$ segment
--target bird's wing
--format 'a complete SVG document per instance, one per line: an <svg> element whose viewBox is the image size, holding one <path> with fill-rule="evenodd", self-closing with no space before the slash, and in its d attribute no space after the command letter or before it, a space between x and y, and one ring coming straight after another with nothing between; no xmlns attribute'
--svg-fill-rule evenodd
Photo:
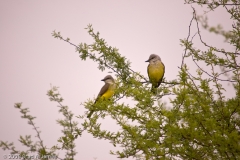
<svg viewBox="0 0 240 160"><path fill-rule="evenodd" d="M147 69L148 76L149 78L149 82L150 80L149 73L149 69L150 63L149 62Z"/></svg>
<svg viewBox="0 0 240 160"><path fill-rule="evenodd" d="M100 97L107 91L110 85L109 83L105 83L105 84L101 89L98 95L96 101L95 99L95 104L98 99Z"/></svg>
<svg viewBox="0 0 240 160"><path fill-rule="evenodd" d="M108 89L110 85L109 83L105 83L105 84L101 89L98 95L98 97L101 97Z"/></svg>
<svg viewBox="0 0 240 160"><path fill-rule="evenodd" d="M101 89L97 97L97 98L94 103L95 104L99 98L100 97L107 91L110 85L109 83L105 83L105 84ZM87 116L87 118L90 118L94 111L95 110L90 110L90 112Z"/></svg>
<svg viewBox="0 0 240 160"><path fill-rule="evenodd" d="M161 62L163 66L163 75L161 79L160 79L158 83L158 87L159 87L161 83L165 73L165 65Z"/></svg>

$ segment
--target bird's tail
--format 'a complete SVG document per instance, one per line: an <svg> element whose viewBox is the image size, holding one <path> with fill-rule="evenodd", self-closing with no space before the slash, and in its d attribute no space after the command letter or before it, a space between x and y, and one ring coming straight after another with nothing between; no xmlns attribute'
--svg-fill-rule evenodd
<svg viewBox="0 0 240 160"><path fill-rule="evenodd" d="M157 88L160 86L161 82L161 81L157 84L152 84L151 92L154 94L158 93L157 92Z"/></svg>
<svg viewBox="0 0 240 160"><path fill-rule="evenodd" d="M151 92L155 94L157 93L157 89L160 85L162 81L162 79L156 84L152 84Z"/></svg>
<svg viewBox="0 0 240 160"><path fill-rule="evenodd" d="M92 110L90 110L89 115L88 113L87 118L90 118L94 111Z"/></svg>
<svg viewBox="0 0 240 160"><path fill-rule="evenodd" d="M153 86L152 85L151 92L154 94L158 93L157 92L157 87Z"/></svg>
<svg viewBox="0 0 240 160"><path fill-rule="evenodd" d="M93 109L90 109L90 111L88 115L87 114L87 118L90 118L94 111ZM91 107L95 107L94 106L99 98L99 96L95 101L93 106Z"/></svg>

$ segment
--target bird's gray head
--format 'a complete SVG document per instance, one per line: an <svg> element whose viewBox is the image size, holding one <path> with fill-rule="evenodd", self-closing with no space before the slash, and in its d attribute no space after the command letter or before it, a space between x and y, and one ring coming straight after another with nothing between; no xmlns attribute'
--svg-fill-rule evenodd
<svg viewBox="0 0 240 160"><path fill-rule="evenodd" d="M150 62L160 60L161 62L161 59L158 55L154 54L152 54L148 57L150 58L146 61L144 62Z"/></svg>
<svg viewBox="0 0 240 160"><path fill-rule="evenodd" d="M112 76L110 75L105 76L107 77L103 77L105 78L100 81L104 81L106 83L114 83L114 80Z"/></svg>

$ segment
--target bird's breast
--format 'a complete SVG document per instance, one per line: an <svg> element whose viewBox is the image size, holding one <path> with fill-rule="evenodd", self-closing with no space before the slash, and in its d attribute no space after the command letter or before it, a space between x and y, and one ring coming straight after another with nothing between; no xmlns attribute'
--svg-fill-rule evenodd
<svg viewBox="0 0 240 160"><path fill-rule="evenodd" d="M162 63L160 62L154 62L156 63L151 63L148 67L148 73L151 80L155 80L157 81L161 79L163 77L164 73L164 67Z"/></svg>
<svg viewBox="0 0 240 160"><path fill-rule="evenodd" d="M111 84L107 91L101 96L102 98L107 99L111 98L113 96L115 88L116 88L115 84Z"/></svg>

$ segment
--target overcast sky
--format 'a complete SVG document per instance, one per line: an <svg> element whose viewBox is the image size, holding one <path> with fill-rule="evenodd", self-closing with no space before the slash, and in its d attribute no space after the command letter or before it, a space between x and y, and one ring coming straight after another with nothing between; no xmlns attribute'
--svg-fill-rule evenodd
<svg viewBox="0 0 240 160"><path fill-rule="evenodd" d="M56 120L62 117L58 112L57 103L50 102L46 94L50 88L50 84L60 87L59 90L65 100L63 104L68 105L71 111L76 115L82 114L87 110L79 104L89 99L93 99L98 93L103 84L100 80L108 74L109 70L102 72L97 69L97 64L89 60L82 62L74 47L51 36L52 30L60 31L63 37L69 37L71 41L76 44L83 42L89 43L93 42L92 38L88 35L86 28L88 24L92 24L95 31L100 31L100 36L106 40L109 45L118 48L120 53L128 58L132 63L132 67L135 71L140 72L147 77L147 73L146 68L148 64L144 62L148 59L149 55L153 53L158 54L161 58L166 68L165 76L167 80L171 80L175 79L178 72L178 67L181 63L181 57L184 49L180 45L180 39L186 38L188 34L188 28L192 15L192 10L191 5L185 5L183 0L173 0L169 1L153 0L123 0L119 1L108 0L96 1L90 0L86 1L82 0L65 1L61 0L43 0L39 1L27 0L0 0L0 95L0 140L14 142L18 150L24 149L18 141L20 135L35 135L35 133L25 120L21 119L19 111L13 107L15 102L23 102L23 107L29 107L32 115L37 117L35 122L42 132L41 135L45 145L50 147L56 144L57 138L61 136L60 127L56 124ZM116 160L117 158L109 154L109 149L116 150L108 141L95 139L89 133L84 133L83 136L76 140L77 150L76 160L93 160L93 156L100 160ZM214 12L207 13L211 25L221 24L225 29L230 29L231 25L230 17L223 9L219 8ZM232 48L224 44L222 37L202 31L203 39L207 42L218 47ZM114 122L109 121L103 125L108 128L113 128L117 126ZM0 150L0 156L10 153L5 151ZM199 14L204 12L199 6L197 10ZM193 24L193 32L196 30Z"/></svg>

